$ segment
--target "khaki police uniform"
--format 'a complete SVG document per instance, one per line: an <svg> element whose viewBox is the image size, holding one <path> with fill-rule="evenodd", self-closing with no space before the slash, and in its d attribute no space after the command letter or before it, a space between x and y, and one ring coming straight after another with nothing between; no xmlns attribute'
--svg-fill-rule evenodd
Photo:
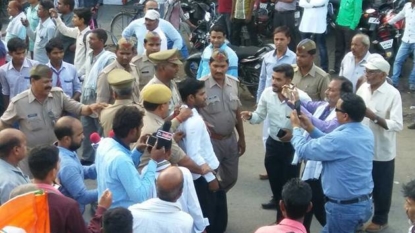
<svg viewBox="0 0 415 233"><path fill-rule="evenodd" d="M173 114L175 106L180 106L182 102L181 97L176 84L173 80L170 80L169 84L168 85L161 82L157 77L157 75L155 75L148 83L144 88L151 85L156 84L163 84L170 88L172 95L171 99L169 103L169 115ZM178 53L177 49L171 49L173 50L168 50L155 53L149 55L149 59L155 64L161 63L163 62L167 62L179 65L183 64L182 63L178 57ZM140 103L142 103L142 99L140 99Z"/></svg>
<svg viewBox="0 0 415 233"><path fill-rule="evenodd" d="M112 96L112 91L109 84L108 79L108 75L112 70L117 69L124 69L131 74L134 79L133 86L133 96L132 94L133 101L138 102L139 100L140 89L139 88L139 78L136 67L131 62L128 70L120 64L117 60L115 60L104 68L101 72L98 77L97 84L97 100L96 98L97 103L103 102L106 103L112 103L114 100ZM118 51L126 51L131 52L134 48L134 43L122 37L118 42ZM117 77L122 79L124 77Z"/></svg>
<svg viewBox="0 0 415 233"><path fill-rule="evenodd" d="M238 97L238 89L239 83L238 79L232 76L226 75L224 86L220 86L213 78L210 74L199 79L205 82L205 88L207 96L207 106L199 111L207 123L213 124L213 128L210 128L211 136L211 141L216 155L220 163L218 170L218 179L223 189L227 191L231 189L237 180L238 174L239 152L235 130L235 126L237 123L236 115L237 109L242 105Z"/></svg>
<svg viewBox="0 0 415 233"><path fill-rule="evenodd" d="M144 88L142 92L142 96L143 100L150 103L159 104L163 104L168 102L171 98L171 93L170 89L163 84L154 84ZM143 127L141 130L141 135L152 134L156 132L161 128L165 121L159 116L146 110L143 119ZM186 156L185 152L184 152L173 139L171 151L171 155L169 161L173 164L178 164L178 162ZM148 164L148 162L150 159L150 154L146 149L143 155L142 155L139 167L141 169ZM178 127L177 120L172 120L172 126L169 132L172 132Z"/></svg>
<svg viewBox="0 0 415 233"><path fill-rule="evenodd" d="M324 100L326 96L325 93L328 87L330 80L330 76L325 71L313 64L312 68L308 73L303 76L300 71L298 65L293 65L294 71L294 76L292 82L295 85L301 90L307 93L313 101L320 101ZM311 40L304 40L305 42L297 46L297 50L301 52L303 51L307 52L311 50L316 50L316 44Z"/></svg>
<svg viewBox="0 0 415 233"><path fill-rule="evenodd" d="M106 138L112 129L113 120L116 113L122 106L133 106L137 107L140 111L144 111L144 108L140 105L136 103L130 98L128 99L116 99L113 105L111 105L102 110L99 119L101 125L103 129L103 134ZM108 75L108 81L109 85L113 88L119 89L126 88L131 88L132 85L134 85L135 81L134 77L129 73L123 69L113 69Z"/></svg>
<svg viewBox="0 0 415 233"><path fill-rule="evenodd" d="M133 58L132 61L135 67L139 77L139 89L142 90L147 83L154 77L155 73L155 65L150 61L146 54L139 56L138 55Z"/></svg>

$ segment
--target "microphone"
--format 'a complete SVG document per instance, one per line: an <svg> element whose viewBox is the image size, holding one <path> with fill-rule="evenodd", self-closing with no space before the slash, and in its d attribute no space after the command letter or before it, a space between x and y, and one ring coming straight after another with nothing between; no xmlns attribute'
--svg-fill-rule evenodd
<svg viewBox="0 0 415 233"><path fill-rule="evenodd" d="M171 121L165 121L161 129L158 130L156 134L157 139L157 145L156 149L161 149L162 147L169 148L171 147L171 142L173 137L173 133L170 133L169 131L171 127Z"/></svg>
<svg viewBox="0 0 415 233"><path fill-rule="evenodd" d="M90 139L92 148L95 150L96 150L98 146L100 141L101 141L101 137L100 136L97 132L92 132L94 133L90 134Z"/></svg>
<svg viewBox="0 0 415 233"><path fill-rule="evenodd" d="M113 138L115 135L114 131L112 130L108 132L110 133L107 135L111 138Z"/></svg>

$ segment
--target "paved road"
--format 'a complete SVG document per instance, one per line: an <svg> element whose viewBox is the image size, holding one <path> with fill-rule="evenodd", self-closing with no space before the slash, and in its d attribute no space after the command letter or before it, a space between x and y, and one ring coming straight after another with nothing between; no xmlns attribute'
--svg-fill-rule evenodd
<svg viewBox="0 0 415 233"><path fill-rule="evenodd" d="M275 220L275 211L262 210L260 204L269 200L271 196L271 192L269 186L268 181L260 181L257 175L265 170L263 165L264 151L262 141L262 126L245 123L247 150L240 160L240 170L237 184L228 194L229 220L227 233L249 233L253 232L260 226L270 224ZM407 124L414 117L413 110L409 110L409 106L413 104L414 96L406 92L401 92L403 97L405 121L406 121L404 129L398 136L398 153L396 161L395 183L394 187L392 204L389 223L390 227L383 233L388 233L407 232L408 226L407 219L403 207L404 200L400 191L402 183L407 182L411 179L415 178L415 169L413 169L414 159L414 141L415 131L406 129ZM119 6L103 6L99 16L99 25L109 30L109 24L112 17L123 8ZM244 108L252 110L254 102L248 93L244 92L241 97ZM333 65L334 45L332 36L329 35L328 42L329 54L331 66ZM321 228L316 221L313 221L312 232L319 232ZM404 73L404 78L409 74L409 60ZM88 182L88 186L93 187L95 182ZM89 218L88 213L84 216Z"/></svg>

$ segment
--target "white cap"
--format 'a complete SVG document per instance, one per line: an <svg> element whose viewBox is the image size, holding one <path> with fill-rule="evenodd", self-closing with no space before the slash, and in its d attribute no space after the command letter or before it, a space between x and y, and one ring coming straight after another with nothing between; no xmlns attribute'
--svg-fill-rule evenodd
<svg viewBox="0 0 415 233"><path fill-rule="evenodd" d="M8 227L4 227L3 229L0 229L4 231L4 232L11 233L26 233L26 231L24 229L10 226L6 226Z"/></svg>
<svg viewBox="0 0 415 233"><path fill-rule="evenodd" d="M371 54L368 56L367 63L364 65L367 69L372 70L379 70L386 73L387 74L389 74L390 68L390 64L379 54L373 53L375 54Z"/></svg>
<svg viewBox="0 0 415 233"><path fill-rule="evenodd" d="M158 20L160 17L160 15L158 11L154 10L147 10L147 11L144 17L146 19L154 20Z"/></svg>

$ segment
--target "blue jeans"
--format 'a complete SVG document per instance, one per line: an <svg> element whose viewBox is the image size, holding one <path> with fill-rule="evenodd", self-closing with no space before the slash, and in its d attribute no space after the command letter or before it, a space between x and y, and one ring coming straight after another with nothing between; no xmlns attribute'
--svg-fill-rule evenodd
<svg viewBox="0 0 415 233"><path fill-rule="evenodd" d="M345 205L329 202L325 203L326 214L326 218L327 222L323 229L322 229L321 233L353 233L357 230L363 227L363 224L369 220L372 214L372 200L371 199L353 204L343 204Z"/></svg>
<svg viewBox="0 0 415 233"><path fill-rule="evenodd" d="M398 51L396 55L395 60L393 66L393 73L392 78L394 86L398 85L399 81L399 77L400 77L403 64L410 54L412 52L415 58L415 43L407 43L403 41L402 41ZM415 66L414 66L409 77L409 84L414 85L415 85Z"/></svg>
<svg viewBox="0 0 415 233"><path fill-rule="evenodd" d="M327 36L326 33L319 34L307 33L301 33L302 39L307 39L305 38L311 39L315 41L318 49L319 50L320 60L320 67L326 72L328 72L329 63L328 59L328 55L326 41L325 37Z"/></svg>

